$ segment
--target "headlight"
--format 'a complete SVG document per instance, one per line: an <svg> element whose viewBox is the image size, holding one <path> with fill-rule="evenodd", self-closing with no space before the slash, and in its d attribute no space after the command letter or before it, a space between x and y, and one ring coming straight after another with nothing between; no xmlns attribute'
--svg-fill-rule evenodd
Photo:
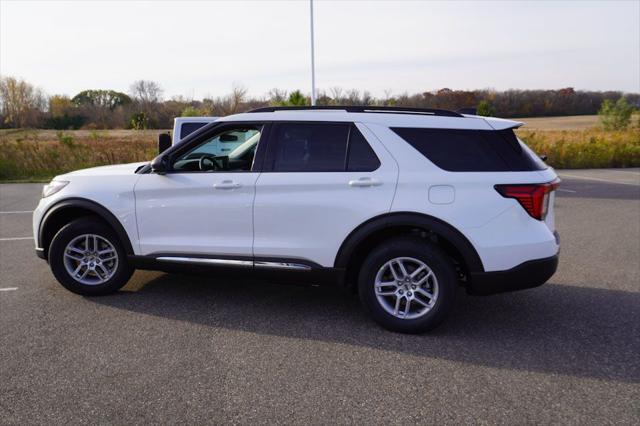
<svg viewBox="0 0 640 426"><path fill-rule="evenodd" d="M53 180L48 184L43 187L42 196L42 198L44 198L52 195L58 192L66 186L69 182L67 181L61 181Z"/></svg>

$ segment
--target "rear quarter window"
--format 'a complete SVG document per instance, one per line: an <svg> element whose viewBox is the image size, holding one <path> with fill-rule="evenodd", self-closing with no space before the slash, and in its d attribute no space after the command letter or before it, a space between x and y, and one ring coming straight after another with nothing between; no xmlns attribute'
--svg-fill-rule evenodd
<svg viewBox="0 0 640 426"><path fill-rule="evenodd" d="M493 130L449 129L407 128L390 128L394 132L442 170L458 172L499 171L533 171L545 169L544 163L536 161L522 146L511 129L497 131Z"/></svg>
<svg viewBox="0 0 640 426"><path fill-rule="evenodd" d="M205 122L184 122L186 123L182 123L180 131L180 139L184 139L185 137L199 129L207 124L209 124Z"/></svg>

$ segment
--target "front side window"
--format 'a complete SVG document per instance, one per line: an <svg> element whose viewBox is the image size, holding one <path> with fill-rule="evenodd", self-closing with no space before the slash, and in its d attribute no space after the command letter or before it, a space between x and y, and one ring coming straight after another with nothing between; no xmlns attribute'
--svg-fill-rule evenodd
<svg viewBox="0 0 640 426"><path fill-rule="evenodd" d="M251 171L257 147L262 131L262 126L244 126L239 127L227 127L222 131L215 134L204 141L196 147L181 155L173 162L173 172L224 172Z"/></svg>
<svg viewBox="0 0 640 426"><path fill-rule="evenodd" d="M347 123L279 123L274 126L269 144L270 145L267 163L271 165L271 170L275 172L334 172L357 171L373 171L379 167L380 162L366 140L354 125Z"/></svg>

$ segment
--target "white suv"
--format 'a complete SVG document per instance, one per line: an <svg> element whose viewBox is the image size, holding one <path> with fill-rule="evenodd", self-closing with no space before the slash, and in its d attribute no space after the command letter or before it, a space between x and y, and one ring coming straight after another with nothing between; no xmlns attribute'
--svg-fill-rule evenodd
<svg viewBox="0 0 640 426"><path fill-rule="evenodd" d="M55 276L68 290L88 296L114 292L126 284L135 268L175 271L219 270L268 274L272 279L353 286L375 320L392 331L421 332L438 324L452 307L456 292L461 285L471 294L487 294L539 286L552 276L558 264L559 238L554 225L553 205L558 176L515 136L513 130L523 123L438 110L374 107L264 108L220 119L197 130L147 164L133 164L93 168L58 176L46 187L32 220L38 256L47 259ZM246 141L227 155L213 155L208 146L231 134Z"/></svg>

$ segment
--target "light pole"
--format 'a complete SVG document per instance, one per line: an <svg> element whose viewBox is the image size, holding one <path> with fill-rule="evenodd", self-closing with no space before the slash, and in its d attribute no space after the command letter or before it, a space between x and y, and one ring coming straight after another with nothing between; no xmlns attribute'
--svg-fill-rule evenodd
<svg viewBox="0 0 640 426"><path fill-rule="evenodd" d="M310 0L310 31L311 53L311 84L312 88L311 97L311 105L314 106L316 105L316 100L315 77L315 71L314 48L314 25L313 4L313 0Z"/></svg>

